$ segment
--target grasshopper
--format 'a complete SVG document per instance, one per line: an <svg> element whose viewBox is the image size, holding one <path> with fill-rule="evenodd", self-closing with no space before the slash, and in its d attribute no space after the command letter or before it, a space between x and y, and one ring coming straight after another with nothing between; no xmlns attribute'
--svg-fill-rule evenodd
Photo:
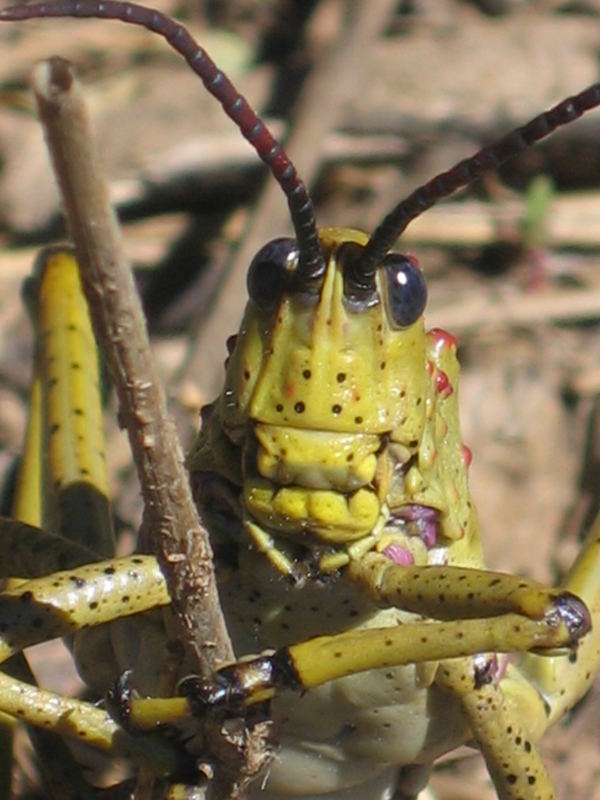
<svg viewBox="0 0 600 800"><path fill-rule="evenodd" d="M598 667L599 551L598 524L593 526L571 571L560 586L549 589L533 581L488 570L483 560L477 519L466 481L470 455L462 441L458 419L456 339L442 329L426 330L423 319L427 296L425 277L414 257L391 251L409 223L442 198L600 104L600 84L566 100L415 190L389 213L371 235L348 228L317 229L311 200L291 161L250 107L182 25L149 8L115 0L52 1L2 10L0 21L69 16L111 18L146 27L162 36L184 58L269 167L287 199L296 237L275 239L259 250L248 269L249 302L237 336L231 343L224 388L217 400L202 411L202 428L187 458L194 494L212 539L222 605L239 660L207 676L187 676L177 682L178 698L158 698L160 666L121 662L112 676L96 668L109 621L136 616L171 602L157 559L147 555L97 561L111 550L106 540L74 545L48 534L44 567L23 566L38 532L17 523L4 525L7 572L30 580L10 584L0 601L3 660L37 641L82 630L77 650L81 672L100 694L110 688L111 716L78 702L48 696L6 674L0 678L0 711L109 749L119 736L127 759L145 758L178 781L191 745L145 733L177 723L265 716L272 720L277 742L276 757L249 790L253 797L415 798L436 758L466 742L482 750L499 798L553 798L552 783L537 752L536 741L586 692ZM60 298L68 274L78 321L66 330L89 336L72 257L62 249L43 258L39 294ZM42 341L53 347L53 315L40 327ZM507 664L501 653L523 653L519 666ZM86 464L79 474L87 479L102 468ZM59 423L49 425L50 442L61 432ZM61 380L50 369L51 396ZM52 350L46 364L59 360Z"/></svg>

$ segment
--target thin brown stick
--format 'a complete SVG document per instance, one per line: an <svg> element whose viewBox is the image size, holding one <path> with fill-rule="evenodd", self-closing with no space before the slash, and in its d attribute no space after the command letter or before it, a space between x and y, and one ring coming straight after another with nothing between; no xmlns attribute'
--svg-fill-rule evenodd
<svg viewBox="0 0 600 800"><path fill-rule="evenodd" d="M191 497L180 445L167 412L164 391L156 374L149 346L145 321L130 269L126 259L116 217L108 201L107 187L100 168L80 87L67 61L55 58L37 65L32 80L37 103L81 269L83 286L90 306L95 331L113 376L118 393L122 423L127 429L140 478L145 506L144 524L150 532L174 603L182 619L186 640L196 655L201 668L208 673L219 663L232 658L233 653L220 612L212 565L212 553L206 532L202 529Z"/></svg>
<svg viewBox="0 0 600 800"><path fill-rule="evenodd" d="M117 388L122 423L127 429L140 480L145 507L143 529L148 532L165 576L184 640L202 675L209 675L220 663L233 659L233 652L220 608L212 562L212 552L206 531L202 528L191 495L180 444L167 411L164 390L158 378L151 355L144 316L124 252L116 217L109 203L107 186L102 174L81 89L68 62L57 58L38 64L31 78L39 111L81 269L83 286L89 303L94 329ZM249 756L211 734L206 744L221 764L227 762L217 795L231 794ZM262 741L256 746L261 753Z"/></svg>

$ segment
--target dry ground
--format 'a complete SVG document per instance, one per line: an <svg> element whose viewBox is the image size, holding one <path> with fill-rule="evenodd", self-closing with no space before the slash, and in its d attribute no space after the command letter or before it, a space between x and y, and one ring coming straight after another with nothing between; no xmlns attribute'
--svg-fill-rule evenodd
<svg viewBox="0 0 600 800"><path fill-rule="evenodd" d="M583 519L589 518L600 483L598 442L592 426L600 380L600 116L600 110L479 185L464 198L431 211L408 231L402 246L418 255L431 284L430 323L452 329L460 338L464 368L461 395L464 436L474 451L472 481L490 565L553 581L574 555ZM225 339L235 328L244 303L243 266L264 238L287 232L285 204L276 191L263 193L256 160L192 74L151 35L112 23L55 21L0 29L0 343L0 467L6 472L20 449L32 342L18 292L38 245L60 234L55 195L39 131L23 84L35 59L57 53L76 62L87 86L115 199L125 221L127 244L143 290L157 353L183 435L189 441L198 406L213 396L222 372ZM320 0L304 21L309 4L280 0L192 4L162 0L160 6L184 15L211 53L280 131L300 131L291 145L300 170L313 183L320 223L371 228L388 208L418 183L556 101L598 79L600 2L487 2L497 16L459 0L368 3ZM561 798L600 798L600 695L597 689L542 744ZM441 766L432 782L439 800L493 798L480 758L468 758ZM140 514L127 445L115 429L109 434L117 513L124 531L134 529ZM531 184L537 174L555 182L547 206L531 198L545 195L547 183ZM351 24L351 7L363 17Z"/></svg>

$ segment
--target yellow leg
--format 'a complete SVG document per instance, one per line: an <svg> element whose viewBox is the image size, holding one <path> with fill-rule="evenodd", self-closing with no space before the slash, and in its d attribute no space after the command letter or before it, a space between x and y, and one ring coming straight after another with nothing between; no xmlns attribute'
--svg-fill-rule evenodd
<svg viewBox="0 0 600 800"><path fill-rule="evenodd" d="M460 698L474 738L482 752L500 800L552 800L555 796L552 782L532 740L527 726L518 710L508 702L496 681L480 683L475 678L476 667L472 658L441 662L436 678L436 684Z"/></svg>
<svg viewBox="0 0 600 800"><path fill-rule="evenodd" d="M223 707L233 712L270 699L280 689L310 689L336 679L378 668L441 660L486 652L502 653L529 650L535 648L552 650L571 646L578 636L553 608L543 619L533 620L517 614L506 614L498 617L442 622L407 623L394 627L352 630L336 635L319 637L278 650L272 655L262 656L218 670L214 681L191 678L181 683L181 690L189 699L195 713L205 714ZM134 701L132 705L142 707L143 701Z"/></svg>
<svg viewBox="0 0 600 800"><path fill-rule="evenodd" d="M0 674L0 709L41 729L34 734L35 744L51 757L42 760L42 767L57 797L87 796L90 792L69 752L57 738L44 735L49 731L75 737L104 751L143 761L154 773L169 772L178 762L175 748L149 740L135 742L102 710L37 689L20 650L30 644L72 632L85 625L122 616L125 605L135 614L139 608L166 604L170 601L155 561L137 558L85 568L102 554L109 557L114 547L108 500L97 355L86 306L81 293L76 262L68 249L54 247L43 252L36 263L36 276L29 284L28 298L37 335L37 349L26 441L13 504L14 520L0 520L0 562L3 574L10 578L0 599L0 660L13 656L5 665L6 674ZM7 749L2 772L11 775L10 753ZM46 532L42 526L61 533L57 536Z"/></svg>
<svg viewBox="0 0 600 800"><path fill-rule="evenodd" d="M582 640L575 652L548 658L529 653L524 655L519 665L520 676L512 672L503 683L504 690L516 705L528 711L528 719L532 719L530 711L532 705L537 705L541 710L535 719L532 734L536 739L542 736L545 730L563 716L587 691L594 679L600 664L600 515L595 521L587 536L579 556L562 585L568 591L577 593L587 604L592 618L592 629ZM540 698L541 702L531 699L532 692Z"/></svg>
<svg viewBox="0 0 600 800"><path fill-rule="evenodd" d="M43 499L42 528L74 540L84 532L83 544L102 557L110 557L114 551L114 540L109 509L99 377L98 357L86 302L82 294L77 264L72 253L63 247L43 250L36 263L30 298L37 335L36 378L41 384L41 405L40 424L43 447L41 490ZM39 522L25 517L24 521Z"/></svg>

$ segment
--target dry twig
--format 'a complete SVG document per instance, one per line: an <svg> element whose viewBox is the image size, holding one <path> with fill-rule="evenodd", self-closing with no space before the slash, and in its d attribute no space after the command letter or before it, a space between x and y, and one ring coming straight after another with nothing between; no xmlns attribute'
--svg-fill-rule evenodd
<svg viewBox="0 0 600 800"><path fill-rule="evenodd" d="M122 423L127 429L141 484L145 507L143 528L148 532L166 579L187 647L194 656L200 673L208 676L220 663L233 659L233 653L220 608L212 564L212 553L207 533L201 525L192 499L180 445L172 421L167 413L164 390L156 374L149 346L145 321L130 269L126 260L116 217L108 202L108 190L99 165L81 89L67 61L55 58L37 65L32 80L41 118L82 273L82 282L89 304L95 332L113 376L118 393ZM235 782L238 776L229 774L242 768L232 752L234 764L224 780ZM212 751L223 753L223 743L211 741Z"/></svg>

